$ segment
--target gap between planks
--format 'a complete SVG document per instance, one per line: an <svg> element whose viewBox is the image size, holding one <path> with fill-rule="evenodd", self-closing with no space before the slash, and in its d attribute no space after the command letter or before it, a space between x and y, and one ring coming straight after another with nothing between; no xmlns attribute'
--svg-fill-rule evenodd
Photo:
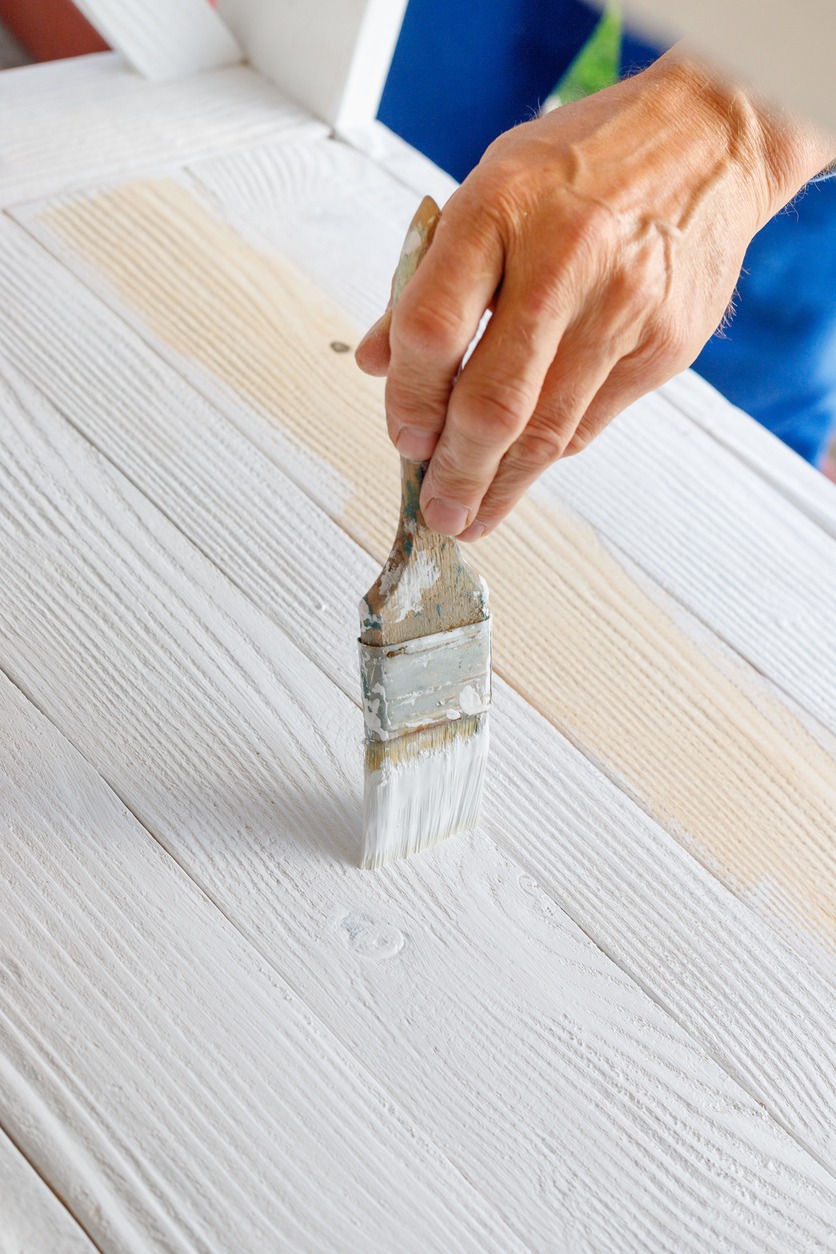
<svg viewBox="0 0 836 1254"><path fill-rule="evenodd" d="M43 1176L34 1162L0 1123L0 1199L2 1203L2 1229L0 1233L0 1248L4 1254L105 1254L67 1203Z"/></svg>

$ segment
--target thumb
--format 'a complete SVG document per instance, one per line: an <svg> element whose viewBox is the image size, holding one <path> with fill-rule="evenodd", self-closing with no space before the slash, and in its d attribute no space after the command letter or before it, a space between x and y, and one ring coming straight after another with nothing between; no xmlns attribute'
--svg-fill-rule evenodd
<svg viewBox="0 0 836 1254"><path fill-rule="evenodd" d="M355 350L355 361L364 373L374 376L385 376L388 371L390 356L389 334L392 314L391 298L385 312L369 330L362 339Z"/></svg>

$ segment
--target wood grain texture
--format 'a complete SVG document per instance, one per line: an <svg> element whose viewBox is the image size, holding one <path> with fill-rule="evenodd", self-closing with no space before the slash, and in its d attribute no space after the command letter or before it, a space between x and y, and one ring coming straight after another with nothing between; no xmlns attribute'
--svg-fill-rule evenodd
<svg viewBox="0 0 836 1254"><path fill-rule="evenodd" d="M554 900L780 1121L825 1160L836 1166L836 1094L825 1078L836 1072L834 992L742 904L500 680L494 689L497 713L484 822L489 835L525 869L527 887ZM20 230L0 223L0 256L6 300L0 303L4 349L84 434L114 463L353 700L357 697L355 594L374 577L376 564L253 444ZM307 537L304 563L297 559L299 536ZM89 357L90 344L106 345L106 352Z"/></svg>
<svg viewBox="0 0 836 1254"><path fill-rule="evenodd" d="M0 1117L102 1250L120 1254L160 1251L445 1249L521 1249L511 1232L311 1012L269 962L265 962L142 827L79 753L2 676L0 736L5 772L0 808L3 826L0 932L6 956L0 969ZM5 1245L18 1221L14 1209L4 1221L2 1248L32 1254L90 1248L89 1242ZM85 598L95 591L95 580L77 589ZM125 757L125 767L142 775L143 767Z"/></svg>
<svg viewBox="0 0 836 1254"><path fill-rule="evenodd" d="M708 383L691 370L669 381L661 390L666 399L719 443L747 465L794 505L796 510L813 520L830 535L836 536L836 486L765 428L728 402Z"/></svg>
<svg viewBox="0 0 836 1254"><path fill-rule="evenodd" d="M375 165L411 190L417 198L430 194L442 208L458 186L457 181L382 123L375 119L368 123L342 128L340 136L351 148L369 156Z"/></svg>
<svg viewBox="0 0 836 1254"><path fill-rule="evenodd" d="M242 50L213 6L206 0L143 0L142 4L124 3L119 0L75 0L78 8L106 39L110 47L119 52L131 66L148 79L158 80L182 77L238 63L243 59Z"/></svg>
<svg viewBox="0 0 836 1254"><path fill-rule="evenodd" d="M836 792L832 754L776 695L758 699L689 632L687 616L668 614L579 516L547 493L542 508L528 502L479 551L481 569L495 593L495 654L498 672L756 910L797 943L833 953L836 864L831 834ZM24 220L127 317L360 542L383 561L391 534L396 460L383 433L379 381L360 378L344 354L332 355L325 345L351 341L352 331L341 315L273 253L233 230L178 182L170 179L125 186L29 212ZM517 606L527 604L534 623L555 626L527 634L517 631ZM690 522L702 526L700 496L686 498Z"/></svg>
<svg viewBox="0 0 836 1254"><path fill-rule="evenodd" d="M3 389L0 528L5 571L0 656L14 678L40 703L262 955L250 984L237 969L228 996L240 997L249 1042L272 1030L254 1023L257 979L279 971L420 1128L431 1126L434 1142L481 1194L470 1229L483 1248L586 1248L592 1250L782 1250L829 1241L836 1198L832 1179L602 954L482 831L374 877L354 870L359 783L354 706L35 393L10 373ZM215 913L210 937L179 907L161 908L147 868L139 874L123 865L120 846L90 851L100 876L114 877L117 901L132 897L155 944L187 944L190 971L217 972L212 940L226 951L236 943ZM115 921L94 938L87 915L51 937L47 975L58 980L77 951L73 936L131 965L138 941ZM251 1052L233 1035L234 1071L261 1106L271 1077L250 1067ZM176 1019L205 1045L206 1011ZM132 1024L157 999L138 996L122 1012ZM355 1154L360 1134L347 1135L336 1118L338 1140ZM303 1095L311 1090L307 1074L284 1066ZM22 769L31 770L34 745L22 744ZM333 1078L335 1099L346 1105L343 1075ZM321 1063L324 1043L299 1045ZM437 1246L423 1233L420 1248L450 1248L449 1235ZM156 855L157 864L180 882L180 871ZM394 1248L368 1234L362 1248ZM82 1009L75 1001L66 1011L77 1026ZM186 959L159 963L171 976ZM76 1025L70 1075L78 1071ZM205 1155L223 1171L214 1143ZM174 1081L159 1077L160 1101ZM411 1180L416 1208L428 1207ZM195 892L195 914L209 905Z"/></svg>
<svg viewBox="0 0 836 1254"><path fill-rule="evenodd" d="M96 1248L70 1214L0 1128L0 1251L4 1254L43 1254L48 1251L63 1254L96 1254Z"/></svg>
<svg viewBox="0 0 836 1254"><path fill-rule="evenodd" d="M0 106L5 124L0 154L0 204L5 205L106 178L113 178L202 154L219 153L239 144L246 145L295 132L323 135L325 128L250 69L240 67L204 73L188 81L150 84L128 70L118 54L103 53L5 72L0 77Z"/></svg>

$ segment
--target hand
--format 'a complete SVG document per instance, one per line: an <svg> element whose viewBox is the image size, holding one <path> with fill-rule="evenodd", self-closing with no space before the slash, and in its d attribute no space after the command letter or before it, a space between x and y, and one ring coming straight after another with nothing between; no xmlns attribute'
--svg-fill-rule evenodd
<svg viewBox="0 0 836 1254"><path fill-rule="evenodd" d="M756 231L832 156L832 145L808 128L775 119L741 90L720 83L674 50L643 74L514 129L497 140L445 207L428 254L398 303L368 334L357 350L357 363L369 374L387 374L386 407L390 435L403 457L429 461L420 504L431 528L471 541L492 530L549 464L582 449L625 407L690 364L726 314L748 243ZM494 311L483 337L458 377L459 366L485 311Z"/></svg>

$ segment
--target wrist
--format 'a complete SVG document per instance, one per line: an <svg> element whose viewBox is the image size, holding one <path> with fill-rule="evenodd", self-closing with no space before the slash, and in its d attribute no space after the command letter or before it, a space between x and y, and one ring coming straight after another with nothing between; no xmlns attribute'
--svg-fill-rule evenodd
<svg viewBox="0 0 836 1254"><path fill-rule="evenodd" d="M678 45L665 54L644 73L681 98L684 107L697 110L716 131L718 124L727 137L728 150L753 198L760 227L793 198L805 183L832 165L836 151L836 140L811 124L766 102L755 93L717 74Z"/></svg>

